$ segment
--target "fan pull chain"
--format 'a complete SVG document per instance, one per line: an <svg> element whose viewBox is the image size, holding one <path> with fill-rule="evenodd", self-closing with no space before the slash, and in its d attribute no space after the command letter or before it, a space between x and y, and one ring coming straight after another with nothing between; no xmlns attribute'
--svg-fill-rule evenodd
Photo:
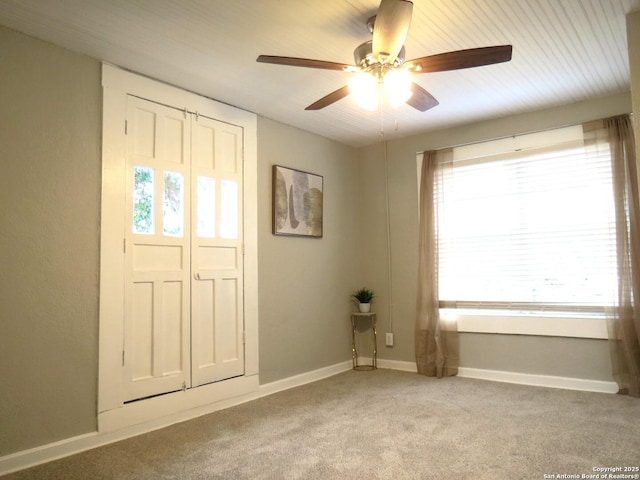
<svg viewBox="0 0 640 480"><path fill-rule="evenodd" d="M384 109L381 104L380 113L380 135L381 139L384 139ZM397 118L395 118L395 113L394 115L394 131L398 132L399 128L399 123Z"/></svg>

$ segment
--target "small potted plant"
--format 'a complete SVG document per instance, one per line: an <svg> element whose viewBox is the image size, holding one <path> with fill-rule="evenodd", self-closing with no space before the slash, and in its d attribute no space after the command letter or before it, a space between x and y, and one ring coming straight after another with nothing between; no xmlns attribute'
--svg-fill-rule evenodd
<svg viewBox="0 0 640 480"><path fill-rule="evenodd" d="M352 295L352 296L357 302L361 313L366 313L370 312L371 303L375 295L374 291L366 288L361 288Z"/></svg>

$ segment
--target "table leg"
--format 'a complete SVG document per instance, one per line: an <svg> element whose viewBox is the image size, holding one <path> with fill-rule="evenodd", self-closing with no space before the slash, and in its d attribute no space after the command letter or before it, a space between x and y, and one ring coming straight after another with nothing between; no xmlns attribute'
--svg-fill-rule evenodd
<svg viewBox="0 0 640 480"><path fill-rule="evenodd" d="M372 361L373 369L377 369L377 336L375 323L374 321L372 326L373 336L373 357Z"/></svg>
<svg viewBox="0 0 640 480"><path fill-rule="evenodd" d="M355 342L356 327L356 323L354 318L352 315L351 319L352 325L352 357L353 369L356 369L358 365L357 356L357 352Z"/></svg>

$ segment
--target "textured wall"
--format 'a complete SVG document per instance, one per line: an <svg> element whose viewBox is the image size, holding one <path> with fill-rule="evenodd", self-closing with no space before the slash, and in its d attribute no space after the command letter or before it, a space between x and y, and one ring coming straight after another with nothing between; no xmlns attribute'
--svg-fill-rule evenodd
<svg viewBox="0 0 640 480"><path fill-rule="evenodd" d="M526 335L507 335L463 333L460 336L460 366L462 367L542 375L547 375L609 382L613 382L610 361L608 340L558 337L545 337Z"/></svg>
<svg viewBox="0 0 640 480"><path fill-rule="evenodd" d="M99 62L4 28L0 28L0 162L4 171L0 178L0 249L2 272L0 279L0 456L96 430L98 330L101 140L101 94ZM354 149L265 119L260 119L259 133L260 257L260 370L263 383L349 360L349 293L359 286L357 207L359 181ZM271 236L271 165L275 163L324 175L325 217L323 240Z"/></svg>
<svg viewBox="0 0 640 480"><path fill-rule="evenodd" d="M353 309L348 296L360 286L359 241L358 216L359 178L354 149L259 116L258 125L258 146L259 250L260 380L262 384L331 365L350 359L349 313ZM323 239L277 236L272 235L271 218L271 170L275 164L324 176L324 218Z"/></svg>
<svg viewBox="0 0 640 480"><path fill-rule="evenodd" d="M95 430L98 344L98 301L101 102L100 67L97 61L0 27L0 243L0 447L2 455Z"/></svg>

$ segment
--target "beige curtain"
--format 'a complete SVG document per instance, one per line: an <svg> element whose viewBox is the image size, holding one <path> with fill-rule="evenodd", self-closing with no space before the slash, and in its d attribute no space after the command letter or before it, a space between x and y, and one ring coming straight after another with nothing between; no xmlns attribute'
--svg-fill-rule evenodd
<svg viewBox="0 0 640 480"><path fill-rule="evenodd" d="M441 321L439 313L438 284L438 243L437 239L438 217L438 200L442 201L442 178L451 167L452 157L452 149L426 152L423 157L420 188L420 219L418 284L415 347L418 373L428 376L440 377L457 375L459 355L457 329L456 323Z"/></svg>
<svg viewBox="0 0 640 480"><path fill-rule="evenodd" d="M640 214L638 190L637 163L632 125L629 116L623 115L584 125L585 139L588 150L596 154L606 149L611 155L616 221L618 288L613 314L608 321L609 342L613 372L613 376L619 387L619 392L640 398Z"/></svg>

